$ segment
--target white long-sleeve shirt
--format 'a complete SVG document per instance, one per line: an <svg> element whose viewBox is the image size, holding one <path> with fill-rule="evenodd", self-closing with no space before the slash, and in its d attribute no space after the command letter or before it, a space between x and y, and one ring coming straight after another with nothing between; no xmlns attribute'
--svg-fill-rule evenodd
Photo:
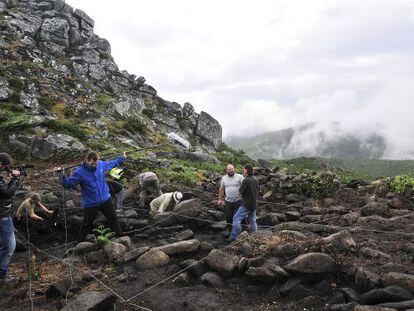
<svg viewBox="0 0 414 311"><path fill-rule="evenodd" d="M174 200L173 197L174 192L169 192L171 193L166 193L152 200L150 204L150 211L151 215L153 215L157 213L163 213L169 206L171 202L171 200Z"/></svg>

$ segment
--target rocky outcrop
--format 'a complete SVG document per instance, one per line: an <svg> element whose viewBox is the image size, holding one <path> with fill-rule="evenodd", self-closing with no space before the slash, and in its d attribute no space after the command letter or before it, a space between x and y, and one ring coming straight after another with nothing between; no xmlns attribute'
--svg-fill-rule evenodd
<svg viewBox="0 0 414 311"><path fill-rule="evenodd" d="M222 128L218 121L216 120L207 113L202 111L199 116L197 123L197 125L195 130L195 134L205 139L210 143L216 148L218 148L222 141L221 139L222 135Z"/></svg>
<svg viewBox="0 0 414 311"><path fill-rule="evenodd" d="M112 146L120 141L133 147L154 143L154 138L174 131L187 140L195 142L204 154L194 154L198 161L218 162L210 153L220 145L222 132L220 124L206 112L196 113L193 106L187 102L183 107L178 103L161 99L154 88L146 83L146 79L119 70L111 54L111 48L108 41L94 34L94 20L80 9L74 10L71 6L60 0L32 1L12 1L0 0L0 57L2 61L0 84L0 116L1 122L0 149L9 150L14 154L25 155L44 160L60 156L59 149L70 155L75 154L81 155L85 149L72 139L78 140L86 148L94 149L97 143L103 148ZM20 139L11 135L18 132L20 136L38 136L39 132L43 133L36 143L28 143L29 138ZM57 138L70 146L69 150L64 146L59 146L54 138L56 134L68 136Z"/></svg>

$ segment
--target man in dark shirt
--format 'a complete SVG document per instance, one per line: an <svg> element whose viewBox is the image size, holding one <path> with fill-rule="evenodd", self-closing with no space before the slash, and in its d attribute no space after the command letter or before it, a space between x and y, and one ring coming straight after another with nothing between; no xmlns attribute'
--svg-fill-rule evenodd
<svg viewBox="0 0 414 311"><path fill-rule="evenodd" d="M11 215L12 213L12 198L16 190L18 189L20 180L20 172L17 170L11 170L7 167L12 164L12 158L6 153L0 153L0 171L7 170L10 174L11 179L8 181L2 176L0 176L0 283L4 283L8 271L8 267L15 250L16 244L14 233L14 228Z"/></svg>
<svg viewBox="0 0 414 311"><path fill-rule="evenodd" d="M259 185L258 181L253 175L253 168L251 164L246 164L243 171L243 174L245 177L239 190L242 198L242 203L233 218L232 231L229 240L231 241L235 240L240 233L241 229L241 223L244 218L248 217L249 225L251 234L257 231L256 214L257 205L258 205L257 198L258 200Z"/></svg>

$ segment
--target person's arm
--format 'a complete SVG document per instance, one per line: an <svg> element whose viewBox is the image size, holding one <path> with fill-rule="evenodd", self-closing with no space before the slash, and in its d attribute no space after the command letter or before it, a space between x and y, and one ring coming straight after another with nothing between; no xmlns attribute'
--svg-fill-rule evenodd
<svg viewBox="0 0 414 311"><path fill-rule="evenodd" d="M0 193L1 193L3 198L9 198L13 196L14 192L18 189L19 185L19 180L20 182L19 176L13 176L9 183L5 183L7 182L2 178L0 178Z"/></svg>
<svg viewBox="0 0 414 311"><path fill-rule="evenodd" d="M172 198L172 193L170 197L166 196L162 201L158 209L158 213L163 213L166 208L169 204Z"/></svg>
<svg viewBox="0 0 414 311"><path fill-rule="evenodd" d="M82 177L76 170L68 179L65 175L60 175L60 182L63 187L68 189L72 189L73 188L82 181Z"/></svg>
<svg viewBox="0 0 414 311"><path fill-rule="evenodd" d="M45 220L43 218L39 216L34 213L28 216L34 220L39 221L41 221Z"/></svg>
<svg viewBox="0 0 414 311"><path fill-rule="evenodd" d="M109 161L102 161L104 171L108 171L115 167L119 166L121 164L126 160L126 156L127 156L126 152L124 152L124 155L116 159Z"/></svg>
<svg viewBox="0 0 414 311"><path fill-rule="evenodd" d="M242 197L244 195L247 189L247 184L246 179L244 179L239 189L239 193L241 194Z"/></svg>
<svg viewBox="0 0 414 311"><path fill-rule="evenodd" d="M220 206L223 205L223 200L222 200L224 193L224 187L222 184L219 188L218 196L218 200L217 204Z"/></svg>
<svg viewBox="0 0 414 311"><path fill-rule="evenodd" d="M50 214L54 212L50 210L45 207L42 203L38 203L39 207L44 211Z"/></svg>

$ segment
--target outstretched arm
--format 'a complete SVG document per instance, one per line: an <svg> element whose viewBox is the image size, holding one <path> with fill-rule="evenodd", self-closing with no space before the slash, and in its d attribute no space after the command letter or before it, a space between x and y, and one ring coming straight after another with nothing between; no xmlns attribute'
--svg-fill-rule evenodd
<svg viewBox="0 0 414 311"><path fill-rule="evenodd" d="M103 161L103 167L104 171L107 171L112 169L113 168L118 166L124 162L126 158L126 156L125 158L126 152L124 152L124 156L122 156L116 159L109 161Z"/></svg>

